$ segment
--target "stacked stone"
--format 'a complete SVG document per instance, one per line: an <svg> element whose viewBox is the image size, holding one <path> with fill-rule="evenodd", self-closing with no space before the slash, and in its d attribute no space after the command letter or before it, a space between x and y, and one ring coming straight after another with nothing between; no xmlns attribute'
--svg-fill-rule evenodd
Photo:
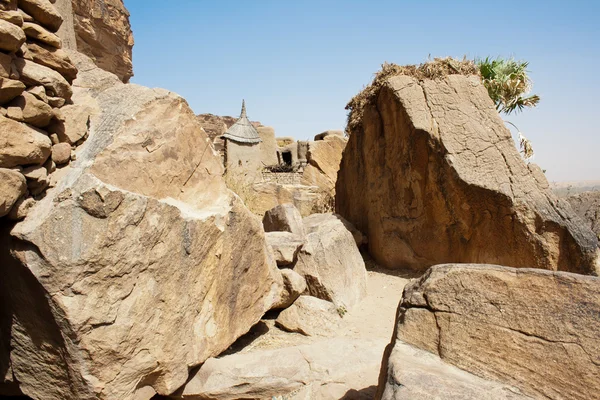
<svg viewBox="0 0 600 400"><path fill-rule="evenodd" d="M72 92L71 85L77 74L77 70L61 46L61 40L56 34L63 20L53 4L57 0L0 0L0 216L16 220L24 218L28 210L39 196L53 183L50 176L58 166L67 165L74 157L71 149L83 139L80 135L69 132L65 127L65 118L61 108L70 103Z"/></svg>

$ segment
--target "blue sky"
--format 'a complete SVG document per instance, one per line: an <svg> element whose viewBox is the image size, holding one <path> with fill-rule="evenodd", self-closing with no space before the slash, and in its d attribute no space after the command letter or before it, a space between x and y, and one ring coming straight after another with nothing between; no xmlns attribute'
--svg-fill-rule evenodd
<svg viewBox="0 0 600 400"><path fill-rule="evenodd" d="M600 180L600 127L597 95L600 91L600 22L600 1L521 1L514 4L476 1L311 1L257 0L253 1L155 0L124 0L129 10L136 43L134 47L134 83L171 90L185 97L196 113L238 115L242 98L246 99L250 118L274 127L277 135L308 139L325 129L344 129L347 101L368 83L384 61L406 64L421 63L429 56L481 57L503 55L528 60L535 93L543 97L539 108L506 118L516 124L532 142L536 153L535 161L544 168L550 181L581 180Z"/></svg>

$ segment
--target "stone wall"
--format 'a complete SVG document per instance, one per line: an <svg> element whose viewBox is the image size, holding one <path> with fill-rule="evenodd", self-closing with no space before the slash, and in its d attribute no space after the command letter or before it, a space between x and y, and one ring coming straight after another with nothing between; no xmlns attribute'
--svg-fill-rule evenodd
<svg viewBox="0 0 600 400"><path fill-rule="evenodd" d="M47 0L13 0L0 2L0 132L0 173L2 177L0 185L0 217L8 215L13 219L22 219L27 211L49 186L54 186L52 174L56 169L69 163L72 157L72 149L84 139L85 131L76 123L64 123L75 110L70 104L72 93L71 84L79 73L62 47L62 41L56 34L64 20L55 7Z"/></svg>
<svg viewBox="0 0 600 400"><path fill-rule="evenodd" d="M300 185L302 178L302 173L291 172L287 173L281 172L276 173L274 172L262 172L263 181L268 182L273 182L278 184L287 185Z"/></svg>

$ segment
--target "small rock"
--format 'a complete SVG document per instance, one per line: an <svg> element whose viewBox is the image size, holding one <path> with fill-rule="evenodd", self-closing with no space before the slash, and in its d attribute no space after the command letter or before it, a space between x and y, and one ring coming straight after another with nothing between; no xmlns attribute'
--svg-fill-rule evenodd
<svg viewBox="0 0 600 400"><path fill-rule="evenodd" d="M333 336L341 321L341 314L333 303L310 296L300 296L290 307L282 311L276 320L276 325L282 329L287 331L300 333L306 336Z"/></svg>
<svg viewBox="0 0 600 400"><path fill-rule="evenodd" d="M26 38L25 33L20 27L14 24L4 20L0 19L0 49L9 52L14 52L18 50L24 42Z"/></svg>
<svg viewBox="0 0 600 400"><path fill-rule="evenodd" d="M303 238L305 235L304 228L302 222L302 216L296 207L290 203L286 203L277 206L266 212L263 218L263 225L266 232L285 231L293 233Z"/></svg>
<svg viewBox="0 0 600 400"><path fill-rule="evenodd" d="M59 143L52 146L52 159L57 165L61 165L66 164L71 160L71 145L67 143Z"/></svg>
<svg viewBox="0 0 600 400"><path fill-rule="evenodd" d="M282 275L284 285L280 300L273 307L273 309L284 309L290 307L299 296L306 291L307 286L304 278L292 270L290 269L281 269L280 271Z"/></svg>
<svg viewBox="0 0 600 400"><path fill-rule="evenodd" d="M16 221L24 219L27 215L30 209L35 205L36 201L31 197L25 197L23 196L16 202L12 208L7 216L7 218L11 220Z"/></svg>
<svg viewBox="0 0 600 400"><path fill-rule="evenodd" d="M22 111L22 115L23 121L33 126L40 128L46 127L50 122L54 115L51 107L29 92L23 92L22 94L14 99L8 104L9 110L14 107L19 107Z"/></svg>
<svg viewBox="0 0 600 400"><path fill-rule="evenodd" d="M27 37L44 43L55 48L60 49L62 46L62 40L56 35L50 32L39 25L34 23L28 22L24 22L22 28L25 33Z"/></svg>
<svg viewBox="0 0 600 400"><path fill-rule="evenodd" d="M4 105L18 96L22 94L26 87L23 83L19 81L6 78L0 78L0 104Z"/></svg>
<svg viewBox="0 0 600 400"><path fill-rule="evenodd" d="M48 170L43 166L32 166L24 169L23 174L27 180L27 187L30 193L35 196L41 193L48 187L49 183Z"/></svg>
<svg viewBox="0 0 600 400"><path fill-rule="evenodd" d="M20 173L16 171L4 168L0 168L0 217L7 215L20 197L26 192L27 188L25 177Z"/></svg>
<svg viewBox="0 0 600 400"><path fill-rule="evenodd" d="M48 98L44 87L42 86L37 86L27 89L27 91L43 102L48 103Z"/></svg>
<svg viewBox="0 0 600 400"><path fill-rule="evenodd" d="M23 25L23 18L19 11L13 10L8 11L2 10L0 10L0 19L11 23L20 27L21 26Z"/></svg>

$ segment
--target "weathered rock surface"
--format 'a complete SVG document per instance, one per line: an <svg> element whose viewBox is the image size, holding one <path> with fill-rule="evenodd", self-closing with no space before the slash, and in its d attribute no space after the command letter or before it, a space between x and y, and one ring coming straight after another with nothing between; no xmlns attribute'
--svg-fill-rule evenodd
<svg viewBox="0 0 600 400"><path fill-rule="evenodd" d="M334 195L337 177L343 152L346 146L347 141L345 138L335 135L324 136L324 139L308 143L308 154L307 156L308 164L305 168L302 177L302 184L318 186L323 190Z"/></svg>
<svg viewBox="0 0 600 400"><path fill-rule="evenodd" d="M251 186L253 197L246 202L253 212L259 215L263 215L269 210L281 204L292 203L300 212L302 216L308 216L317 212L325 212L321 206L324 199L322 191L315 186L278 184L274 182L263 182L256 183Z"/></svg>
<svg viewBox="0 0 600 400"><path fill-rule="evenodd" d="M0 49L9 52L14 52L18 50L25 41L26 37L25 34L21 28L7 21L0 19Z"/></svg>
<svg viewBox="0 0 600 400"><path fill-rule="evenodd" d="M303 219L306 235L306 243L300 251L294 270L306 278L309 293L313 296L324 300L333 302L337 307L344 307L349 310L366 295L366 285L367 275L364 262L352 235L338 218L332 214L314 214Z"/></svg>
<svg viewBox="0 0 600 400"><path fill-rule="evenodd" d="M48 67L60 73L67 81L72 82L76 77L78 71L71 62L68 56L64 50L55 48L39 43L34 43L32 42L27 45L30 55L35 62Z"/></svg>
<svg viewBox="0 0 600 400"><path fill-rule="evenodd" d="M341 321L341 317L336 307L333 303L310 296L300 296L292 305L281 312L276 320L276 325L280 328L286 331L299 333L308 336L334 336L337 329Z"/></svg>
<svg viewBox="0 0 600 400"><path fill-rule="evenodd" d="M297 273L291 269L284 268L280 270L283 281L283 288L279 300L273 305L273 309L285 309L292 305L300 295L306 291L307 287L305 279Z"/></svg>
<svg viewBox="0 0 600 400"><path fill-rule="evenodd" d="M23 25L23 30L28 38L36 40L56 49L60 49L62 46L62 42L60 38L56 35L48 31L39 25L35 23L25 22Z"/></svg>
<svg viewBox="0 0 600 400"><path fill-rule="evenodd" d="M561 272L553 272L535 269L518 269L486 265L442 265L433 267L419 280L409 285L405 289L397 322L397 334L394 340L401 340L438 355L446 362L482 377L510 384L535 397L557 399L600 399L600 278Z"/></svg>
<svg viewBox="0 0 600 400"><path fill-rule="evenodd" d="M387 361L387 369L384 373L384 387L375 399L384 400L426 399L463 400L522 400L531 398L520 393L518 389L492 381L485 380L453 366L444 363L438 357L398 341L397 340Z"/></svg>
<svg viewBox="0 0 600 400"><path fill-rule="evenodd" d="M0 78L0 104L4 105L6 103L10 101L23 93L26 87L23 83L19 81L6 78Z"/></svg>
<svg viewBox="0 0 600 400"><path fill-rule="evenodd" d="M21 165L42 164L50 156L51 148L51 141L45 134L40 131L28 126L4 117L0 116L0 132L3 132L0 136L0 167L13 167Z"/></svg>
<svg viewBox="0 0 600 400"><path fill-rule="evenodd" d="M267 243L271 248L273 250L274 256L278 266L286 266L292 264L296 261L298 253L304 242L304 238L289 232L267 232L265 235Z"/></svg>
<svg viewBox="0 0 600 400"><path fill-rule="evenodd" d="M60 97L66 100L71 99L72 94L72 90L70 85L61 74L45 66L41 65L29 60L16 58L14 62L22 81L29 86L44 86L48 95L55 97Z"/></svg>
<svg viewBox="0 0 600 400"><path fill-rule="evenodd" d="M60 14L49 0L18 0L18 4L19 8L32 17L38 22L52 32L56 32L60 27L63 20Z"/></svg>
<svg viewBox="0 0 600 400"><path fill-rule="evenodd" d="M305 234L303 223L302 216L296 207L290 203L286 203L277 206L267 211L263 217L263 225L266 232L284 231L292 233L303 238Z"/></svg>
<svg viewBox="0 0 600 400"><path fill-rule="evenodd" d="M586 192L570 196L566 198L573 209L593 232L600 238L600 191L596 191L592 192Z"/></svg>
<svg viewBox="0 0 600 400"><path fill-rule="evenodd" d="M474 76L451 75L436 81L426 79L421 81L409 76L394 76L387 79L373 101L365 107L359 125L354 127L344 153L336 189L336 211L368 236L370 252L377 262L386 268L408 268L422 272L432 265L448 262L468 262L491 263L516 267L531 267L598 275L600 268L598 258L598 240L588 228L580 226L574 213L552 194L543 175L527 168L516 149L510 135L478 77Z"/></svg>
<svg viewBox="0 0 600 400"><path fill-rule="evenodd" d="M84 72L75 82L74 102L94 103L97 111L90 119L89 139L79 148L77 160L70 165L56 187L30 209L27 217L2 239L1 259L12 261L0 263L2 292L9 293L11 319L2 319L3 335L8 324L11 367L23 393L35 399L148 399L156 393L168 395L186 382L189 369L226 349L260 319L280 296L282 279L266 245L261 224L227 188L222 179L223 167L215 154L197 150L210 145L185 101L169 91L119 83L89 62L79 67ZM14 258L5 254L11 248Z"/></svg>
<svg viewBox="0 0 600 400"><path fill-rule="evenodd" d="M129 20L129 14L122 0L105 0L101 1L89 0L57 0L57 7L65 19L65 23L58 35L63 39L65 48L78 51L92 58L99 67L116 75L124 82L128 82L133 75L132 58L132 50L134 41Z"/></svg>
<svg viewBox="0 0 600 400"><path fill-rule="evenodd" d="M383 340L341 339L320 339L308 344L274 349L262 349L231 355L216 359L210 358L183 388L171 398L195 400L206 399L236 400L241 399L269 399L283 396L287 398L316 400L363 399L372 398L372 394L362 396L357 391L365 387L360 385L369 379L377 371L381 354L385 345Z"/></svg>
<svg viewBox="0 0 600 400"><path fill-rule="evenodd" d="M10 107L16 107L22 110L23 123L24 122L38 128L46 127L54 116L52 108L47 104L28 92L23 92L22 94L14 99L5 106Z"/></svg>
<svg viewBox="0 0 600 400"><path fill-rule="evenodd" d="M27 190L26 181L23 175L17 171L4 168L0 168L0 217L7 215L13 206L26 191Z"/></svg>

